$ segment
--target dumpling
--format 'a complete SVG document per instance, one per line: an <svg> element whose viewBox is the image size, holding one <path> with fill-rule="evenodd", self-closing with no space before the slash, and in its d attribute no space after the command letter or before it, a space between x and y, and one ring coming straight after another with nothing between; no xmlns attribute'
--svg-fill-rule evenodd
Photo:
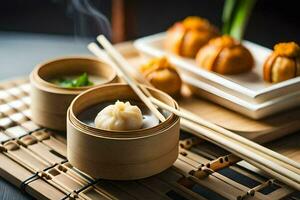
<svg viewBox="0 0 300 200"><path fill-rule="evenodd" d="M182 81L176 69L171 65L166 57L163 57L159 58L155 58L149 61L147 64L140 66L140 70L144 76L154 87L167 93L172 96L176 96L181 93L180 92L182 84Z"/></svg>
<svg viewBox="0 0 300 200"><path fill-rule="evenodd" d="M264 64L263 73L264 80L271 83L276 83L290 79L295 77L300 76L300 49L299 45L294 42L289 42L287 43L280 43L275 45L274 50L270 56L267 59Z"/></svg>
<svg viewBox="0 0 300 200"><path fill-rule="evenodd" d="M180 22L175 23L172 27L168 29L165 44L166 49L180 56L189 57L193 58L201 47L205 45L209 40L217 36L218 36L218 32L217 28L208 21L206 19L195 16L190 16Z"/></svg>
<svg viewBox="0 0 300 200"><path fill-rule="evenodd" d="M134 130L139 129L142 127L143 123L143 118L141 110L136 106L131 105L129 102L123 103L125 102L118 101L114 104L106 107L98 113L98 114L95 119L95 125L97 128L109 130L115 130L119 131Z"/></svg>
<svg viewBox="0 0 300 200"><path fill-rule="evenodd" d="M244 73L250 71L254 66L254 60L252 55L250 51L238 41L232 37L227 35L223 35L225 36L218 37L211 40L205 46L200 49L196 56L196 63L201 67L207 70L215 72L220 74L227 75L237 74Z"/></svg>

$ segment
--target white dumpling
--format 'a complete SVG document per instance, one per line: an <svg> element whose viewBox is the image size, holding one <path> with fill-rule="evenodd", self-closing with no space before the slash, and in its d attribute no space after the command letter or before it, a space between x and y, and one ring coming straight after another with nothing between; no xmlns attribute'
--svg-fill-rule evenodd
<svg viewBox="0 0 300 200"><path fill-rule="evenodd" d="M141 110L136 106L131 105L129 102L123 103L125 102L117 101L114 105L110 105L106 107L98 113L97 117L95 119L95 125L97 128L109 130L120 130L118 131L133 130L139 129L142 127L143 123L143 118Z"/></svg>

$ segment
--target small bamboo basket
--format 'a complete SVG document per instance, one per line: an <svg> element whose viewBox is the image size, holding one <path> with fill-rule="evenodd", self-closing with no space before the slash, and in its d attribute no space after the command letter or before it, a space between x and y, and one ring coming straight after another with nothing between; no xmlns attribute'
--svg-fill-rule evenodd
<svg viewBox="0 0 300 200"><path fill-rule="evenodd" d="M98 60L92 57L81 57L77 56L75 57L66 57L53 60L40 64L34 69L30 75L31 91L30 95L31 99L31 110L32 120L36 123L44 127L57 130L64 131L66 130L66 116L67 110L72 100L80 93L95 86L87 86L75 88L63 88L47 81L49 79L65 75L73 75L86 72L86 73L99 76L106 79L101 84L117 82L118 78L114 69Z"/></svg>
<svg viewBox="0 0 300 200"><path fill-rule="evenodd" d="M96 178L100 178L114 180L131 180L143 178L156 174L172 166L178 156L178 149L180 125L179 117L170 113L166 120L153 127L130 131L109 131L96 128L83 123L77 117L82 111L92 106L109 101L115 101L119 99L140 102L139 98L128 85L119 83L120 84L110 84L91 89L81 94L74 99L70 106L67 116L67 145L68 159L72 165ZM171 97L164 93L153 88L148 88L152 95L156 98L177 109L178 105Z"/></svg>

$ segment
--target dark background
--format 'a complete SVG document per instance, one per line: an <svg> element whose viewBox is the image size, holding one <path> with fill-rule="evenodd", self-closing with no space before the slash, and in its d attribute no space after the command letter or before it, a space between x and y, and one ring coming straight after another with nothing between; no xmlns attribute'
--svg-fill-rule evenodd
<svg viewBox="0 0 300 200"><path fill-rule="evenodd" d="M74 13L71 8L71 0L7 0L0 3L0 31L16 31L53 34L74 35ZM136 37L148 35L166 30L172 23L189 15L198 15L207 18L213 23L220 27L221 25L221 13L224 0L200 0L160 1L136 0L134 13L136 25ZM245 39L261 44L270 48L276 43L282 41L295 41L299 43L300 39L300 22L299 1L286 0L282 1L268 0L257 0L257 2L246 30ZM111 0L91 0L91 3L110 19L111 17Z"/></svg>

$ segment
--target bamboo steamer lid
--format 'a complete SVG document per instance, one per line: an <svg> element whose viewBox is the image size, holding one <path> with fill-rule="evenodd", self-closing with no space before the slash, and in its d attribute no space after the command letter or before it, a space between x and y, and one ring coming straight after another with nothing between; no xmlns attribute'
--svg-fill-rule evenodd
<svg viewBox="0 0 300 200"><path fill-rule="evenodd" d="M67 120L67 150L69 162L75 167L87 173L96 178L100 178L114 180L133 180L148 177L158 173L172 166L178 155L179 132L180 130L179 117L170 113L166 120L153 127L129 131L116 131L102 130L83 123L77 117L79 113L91 106L100 105L104 102L110 101L114 101L119 99L133 101L141 101L128 85L119 83L120 84L109 84L91 89L77 96L72 102L68 111ZM158 99L173 107L178 108L177 104L171 97L164 93L153 88L148 88L152 95Z"/></svg>
<svg viewBox="0 0 300 200"><path fill-rule="evenodd" d="M30 108L33 121L41 126L56 130L65 131L66 129L66 116L67 110L71 102L77 95L86 90L96 86L97 85L74 88L64 88L48 82L49 79L65 75L71 75L83 73L85 72L89 74L98 76L107 79L100 83L102 84L117 82L117 74L111 67L92 57L86 56L75 56L71 57L65 57L56 59L37 65L30 75L31 90L30 94L31 100L31 104Z"/></svg>

